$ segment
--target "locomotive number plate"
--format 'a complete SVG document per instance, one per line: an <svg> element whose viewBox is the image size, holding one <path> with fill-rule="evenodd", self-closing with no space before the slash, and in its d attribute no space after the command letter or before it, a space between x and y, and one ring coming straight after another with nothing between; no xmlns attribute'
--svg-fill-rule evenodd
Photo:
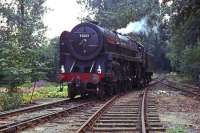
<svg viewBox="0 0 200 133"><path fill-rule="evenodd" d="M90 34L82 33L78 35L81 37L79 38L89 38L90 36Z"/></svg>

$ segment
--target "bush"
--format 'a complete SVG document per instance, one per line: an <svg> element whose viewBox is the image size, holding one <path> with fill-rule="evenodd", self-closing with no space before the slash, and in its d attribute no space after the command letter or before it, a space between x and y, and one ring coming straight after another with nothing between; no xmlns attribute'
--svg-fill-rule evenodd
<svg viewBox="0 0 200 133"><path fill-rule="evenodd" d="M22 98L20 94L16 93L3 93L1 94L0 95L0 103L3 110L7 110L14 109L18 108L22 103Z"/></svg>

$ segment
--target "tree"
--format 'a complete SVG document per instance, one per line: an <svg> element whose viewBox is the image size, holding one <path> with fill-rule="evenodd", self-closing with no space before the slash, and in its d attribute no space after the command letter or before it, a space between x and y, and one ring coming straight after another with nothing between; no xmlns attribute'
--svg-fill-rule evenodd
<svg viewBox="0 0 200 133"><path fill-rule="evenodd" d="M49 45L46 46L41 49L41 50L40 60L44 60L42 61L45 62L45 67L43 69L46 73L46 78L51 81L57 81L59 66L59 37L54 37L56 38L51 39Z"/></svg>
<svg viewBox="0 0 200 133"><path fill-rule="evenodd" d="M80 5L85 5L85 9L89 12L88 16L85 17L87 18L80 18L83 19L91 19L93 16L96 21L100 22L101 25L109 29L114 29L122 27L124 27L131 21L135 21L140 19L145 16L150 16L153 18L151 19L156 18L156 14L160 13L159 12L159 4L157 0L150 1L146 0L123 0L125 1L117 0L77 0Z"/></svg>
<svg viewBox="0 0 200 133"><path fill-rule="evenodd" d="M38 52L41 46L44 45L45 38L44 33L46 29L42 21L42 17L46 10L46 6L45 8L44 5L45 0L30 1L28 0L12 0L10 3L5 0L0 0L0 18L2 19L1 24L0 36L1 40L0 67L0 75L1 83L8 85L8 88L16 88L16 86L23 83L28 80L35 80L38 78L38 74L36 74L36 70L42 66L42 61L41 63L38 56Z"/></svg>
<svg viewBox="0 0 200 133"><path fill-rule="evenodd" d="M199 53L200 43L200 24L199 26L200 20L200 1L196 0L188 0L184 1L174 0L171 6L170 7L170 12L167 13L171 16L169 17L171 17L169 22L170 26L169 28L171 32L169 43L169 47L170 51L169 50L168 56L174 69L175 70L190 76L196 79L196 78L200 72L200 68L198 67L200 63L200 57ZM163 3L164 6L167 6L166 3Z"/></svg>

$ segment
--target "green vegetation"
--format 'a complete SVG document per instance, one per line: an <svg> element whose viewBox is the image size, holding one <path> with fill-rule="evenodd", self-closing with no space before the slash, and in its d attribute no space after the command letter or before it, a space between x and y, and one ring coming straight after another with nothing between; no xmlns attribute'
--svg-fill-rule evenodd
<svg viewBox="0 0 200 133"><path fill-rule="evenodd" d="M45 85L46 86L40 88L38 91L34 92L33 96L33 100L35 100L45 98L55 98L57 97L62 98L67 97L68 93L67 95L67 89L66 85L61 93L59 90L60 89L59 86L56 84L49 84ZM28 103L30 102L31 94L32 93L24 93L22 96L23 103Z"/></svg>
<svg viewBox="0 0 200 133"><path fill-rule="evenodd" d="M165 132L168 133L186 133L184 126L180 125L176 125L176 127L171 129L169 129Z"/></svg>
<svg viewBox="0 0 200 133"><path fill-rule="evenodd" d="M33 83L41 79L53 81L56 82L57 72L58 56L57 47L58 39L56 38L49 42L45 36L46 27L43 23L43 15L47 12L47 8L45 5L46 0L39 0L35 1L27 0L14 0L10 1L6 0L0 0L0 88L5 88L9 91L5 94L1 94L1 101L2 105L5 110L17 107L28 100L30 94L22 95L16 93L21 86L27 86L27 88L30 88L30 83ZM61 96L61 93L56 94L51 87L47 88L46 92L49 90L51 94L44 95L44 93L40 92L36 92L32 98L39 98L55 95Z"/></svg>
<svg viewBox="0 0 200 133"><path fill-rule="evenodd" d="M0 96L0 106L2 109L3 110L8 110L17 108L21 105L25 104L30 103L32 93L30 89L30 92L22 93L1 93ZM63 91L61 92L58 90L60 89L58 84L54 83L48 83L44 86L39 88L37 88L37 92L36 90L33 95L32 100L36 100L46 98L63 98L67 97L68 93L67 92L67 88L65 85ZM28 86L26 87L30 87L31 84L29 83L25 83L27 84L22 85L23 87Z"/></svg>
<svg viewBox="0 0 200 133"><path fill-rule="evenodd" d="M20 94L16 93L0 93L0 105L1 109L0 110L8 110L18 108L22 103L22 96Z"/></svg>
<svg viewBox="0 0 200 133"><path fill-rule="evenodd" d="M46 28L43 23L43 15L46 11L46 7L44 5L45 0L32 1L24 0L14 0L10 1L0 0L0 17L1 19L0 28L0 78L1 84L6 84L10 91L20 85L27 81L31 81L33 82L43 77L44 77L44 73L39 70L45 67L45 64L41 57L41 53L40 49L46 44L46 39L44 35Z"/></svg>
<svg viewBox="0 0 200 133"><path fill-rule="evenodd" d="M168 46L169 50L168 55L169 59L170 59L173 70L185 75L193 78L193 80L197 80L198 74L200 74L200 31L200 24L199 26L200 18L200 4L199 0L195 0L191 1L190 0L182 1L177 0L173 1L173 2L171 6L170 6L165 3L163 3L163 11L170 16L171 16L170 20L168 23L168 27L170 34L169 42Z"/></svg>
<svg viewBox="0 0 200 133"><path fill-rule="evenodd" d="M191 83L192 81L192 77L184 75L184 74L170 73L171 74L167 74L167 77L169 80L181 83Z"/></svg>

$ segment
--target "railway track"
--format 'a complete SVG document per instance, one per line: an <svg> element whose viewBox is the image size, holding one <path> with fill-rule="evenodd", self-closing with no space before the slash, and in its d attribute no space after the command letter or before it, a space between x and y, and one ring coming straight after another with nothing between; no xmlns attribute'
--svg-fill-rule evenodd
<svg viewBox="0 0 200 133"><path fill-rule="evenodd" d="M31 106L27 107L19 108L20 109L15 109L10 111L0 112L0 118L6 117L10 116L15 115L26 112L31 112L36 110L40 110L54 107L55 106L64 104L72 102L72 100L68 99L70 98L65 98L67 99L60 100L53 102L47 103L36 105ZM77 101L81 98L76 98L78 99L73 100L73 101Z"/></svg>
<svg viewBox="0 0 200 133"><path fill-rule="evenodd" d="M51 121L55 119L65 117L70 119L68 126L67 132L129 132L144 132L142 133L153 131L163 131L165 130L159 120L159 116L157 115L155 101L154 97L148 97L146 88L143 94L141 91L137 92L133 92L120 96L116 96L107 101L93 101L87 102L78 100L72 101L68 99L58 101L46 104L34 106L7 112L0 113L0 132L18 132L30 127L43 123ZM159 81L156 81L149 85L151 86L157 83ZM73 121L70 121L72 117Z"/></svg>
<svg viewBox="0 0 200 133"><path fill-rule="evenodd" d="M166 80L166 81L176 85L179 86L186 88L196 89L200 89L198 86L188 85L190 84L181 83L174 81L170 80Z"/></svg>
<svg viewBox="0 0 200 133"><path fill-rule="evenodd" d="M116 96L104 104L97 110L93 113L91 112L87 112L86 116L89 115L91 116L86 119L88 120L83 120L81 119L74 123L79 123L80 121L80 124L76 124L77 127L75 128L74 132L80 133L87 132L140 132L144 133L149 132L164 132L165 130L162 125L159 119L159 117L156 110L155 99L152 97L148 97L147 92L147 87L143 93L139 92L134 92L121 96Z"/></svg>
<svg viewBox="0 0 200 133"><path fill-rule="evenodd" d="M0 132L17 132L29 127L31 127L40 123L54 119L61 116L66 116L73 112L83 108L90 104L89 102L85 102L80 100L81 99L77 99L73 101L68 99L64 99L59 101L45 104L28 107L11 111L5 112L0 114Z"/></svg>
<svg viewBox="0 0 200 133"><path fill-rule="evenodd" d="M200 100L200 90L196 88L191 87L183 85L184 86L177 85L177 83L172 81L166 80L159 82L164 85L169 87L170 88L180 91L182 91L184 95L188 96L193 97L198 100Z"/></svg>

